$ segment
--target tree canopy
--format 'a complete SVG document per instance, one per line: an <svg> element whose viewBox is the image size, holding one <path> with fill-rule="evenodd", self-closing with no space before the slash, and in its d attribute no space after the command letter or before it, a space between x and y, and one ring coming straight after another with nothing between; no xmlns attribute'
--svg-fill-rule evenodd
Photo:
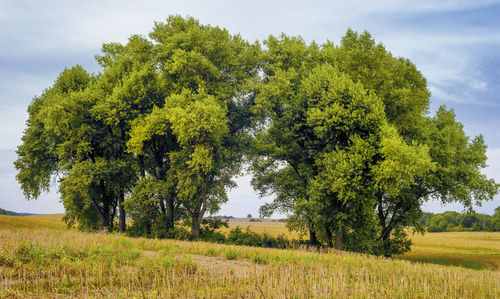
<svg viewBox="0 0 500 299"><path fill-rule="evenodd" d="M222 28L200 24L196 19L170 16L165 23L156 23L148 37L132 35L126 44L107 43L96 57L102 71L91 75L80 66L65 69L51 87L35 98L28 108L29 116L15 166L19 170L17 178L27 198L36 199L57 177L67 223L86 230L114 229L117 216L120 230L126 231L126 214L132 221L127 231L134 236L172 237L180 221L191 225L191 239L198 239L203 216L217 212L228 199L226 191L235 186L233 180L246 161L253 175L252 184L260 196L274 195L273 201L260 207L261 216L269 216L276 212L286 213L288 228L309 234L311 244L391 256L409 250L408 227L423 232L421 204L433 197L444 203L459 202L469 209L476 203L492 199L500 186L480 172L486 165L486 146L482 137L469 138L451 110L441 106L432 117L429 113L429 94L425 79L410 60L394 56L366 32L360 34L349 29L338 46L328 41L322 45L282 34L252 44Z"/></svg>

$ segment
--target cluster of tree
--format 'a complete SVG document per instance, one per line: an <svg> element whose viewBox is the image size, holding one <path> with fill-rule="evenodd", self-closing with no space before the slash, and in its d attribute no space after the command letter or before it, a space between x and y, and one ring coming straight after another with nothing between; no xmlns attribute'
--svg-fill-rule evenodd
<svg viewBox="0 0 500 299"><path fill-rule="evenodd" d="M214 215L216 216L212 216L210 217L216 218L230 220L228 219L232 219L236 218L234 216L220 215Z"/></svg>
<svg viewBox="0 0 500 299"><path fill-rule="evenodd" d="M201 25L193 18L170 17L166 23L157 23L148 38L137 36L130 37L126 45L112 43L103 45L102 54L95 57L103 70L97 74L89 74L80 65L64 70L53 85L33 100L28 109L29 117L15 165L19 171L17 178L27 198L35 198L50 187L52 177L56 176L60 183L59 191L66 211L65 219L71 226L74 222L82 229L114 229L114 220L119 216L119 230L125 231L125 213L133 220L133 231L165 238L178 220L188 219L192 226L192 238L198 238L201 221L206 212L215 213L221 204L227 201L226 188L233 186L232 176L240 172L243 149L249 141L247 132L250 124L249 109L253 99L247 88L257 77L260 54L260 48L247 42L237 35L231 35L224 29Z"/></svg>
<svg viewBox="0 0 500 299"><path fill-rule="evenodd" d="M240 172L243 162L247 161L254 175L252 183L261 196L274 195L274 201L261 207L261 216L267 216L277 211L290 215L287 220L289 228L308 233L312 244L386 255L407 251L410 245L405 228L411 225L420 232L421 204L432 197L445 202L457 201L470 208L474 201L490 200L497 192L499 186L480 172L486 165L485 147L482 136L469 139L452 111L442 106L433 117L428 115L430 95L426 87L426 80L409 60L395 57L366 32L361 34L348 30L339 45L307 43L299 37L271 36L261 45L257 42L252 44L218 27L206 26L191 18L172 16L164 23L157 23L148 37L132 36L125 45L115 43L105 44L96 59L103 68L99 74L88 74L80 65L63 71L52 87L34 99L28 109L29 117L15 166L19 171L17 177L27 198L37 198L41 192L48 189L54 176L60 179L59 191L66 210L65 220L71 225L75 223L82 229L114 229L114 221L118 216L120 230L125 231L125 213L133 220L131 230L136 234L168 237L180 220L191 222L191 239L198 238L203 217L207 213L214 214L227 199L226 189L234 186L232 178Z"/></svg>
<svg viewBox="0 0 500 299"><path fill-rule="evenodd" d="M420 223L426 227L427 231L432 232L442 232L465 231L500 231L500 207L497 207L493 216L484 214L470 213L461 213L450 211L440 214L424 213L423 217L421 218Z"/></svg>
<svg viewBox="0 0 500 299"><path fill-rule="evenodd" d="M394 57L380 44L376 44L368 33L361 34L348 30L338 47L330 43L319 46L314 42L308 45L300 38L283 36L266 40L267 51L263 55L263 78L259 86L253 111L262 116L261 129L257 131L251 159L254 173L253 185L263 195L275 195L274 201L262 207L260 212L265 216L277 211L291 215L288 219L289 227L309 234L311 242L343 249L389 255L409 250L410 243L406 228L410 226L422 233L424 229L420 223L422 203L432 197L444 203L456 201L471 209L473 202L491 199L498 191L498 185L480 172L486 165L486 148L481 135L471 139L464 133L462 124L456 121L453 111L441 106L433 117L428 114L430 95L426 87L426 80L408 59Z"/></svg>

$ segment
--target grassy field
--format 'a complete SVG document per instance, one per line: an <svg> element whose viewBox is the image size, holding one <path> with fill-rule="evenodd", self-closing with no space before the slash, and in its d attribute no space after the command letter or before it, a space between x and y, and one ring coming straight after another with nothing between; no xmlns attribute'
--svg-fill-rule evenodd
<svg viewBox="0 0 500 299"><path fill-rule="evenodd" d="M284 250L222 245L199 242L130 238L115 234L84 233L65 229L58 215L19 217L0 216L0 298L30 297L35 298L71 297L102 298L162 298L166 297L281 298L331 297L350 298L498 298L500 294L500 271L492 271L498 263L499 233L456 233L428 234L423 237L415 237L415 251L408 255L392 260L337 251L323 252L308 251L304 249ZM255 231L279 233L284 228L282 223L266 222L240 223L241 227L251 226ZM457 260L464 259L487 266L475 267L482 270L468 269L451 261L446 265L435 265L431 258ZM429 263L414 262L404 259L425 261Z"/></svg>
<svg viewBox="0 0 500 299"><path fill-rule="evenodd" d="M411 261L456 266L479 270L486 269L500 271L500 232L446 232L444 233L427 233L424 235L416 234L412 235L413 246L412 251L404 255L394 257L397 259L403 259ZM260 233L267 233L274 236L282 234L292 238L299 238L299 235L295 233L289 233L283 222L269 222L229 221L229 230L238 226L244 228L248 227L253 231Z"/></svg>

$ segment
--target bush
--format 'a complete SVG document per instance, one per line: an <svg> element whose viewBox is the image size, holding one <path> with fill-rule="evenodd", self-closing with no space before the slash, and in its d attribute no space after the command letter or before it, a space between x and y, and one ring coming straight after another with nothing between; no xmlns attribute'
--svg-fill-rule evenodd
<svg viewBox="0 0 500 299"><path fill-rule="evenodd" d="M245 232L244 233L238 225L236 228L231 230L227 238L227 243L230 244L238 245L255 246L262 246L262 240L260 236L256 233L251 231L247 226L247 228Z"/></svg>
<svg viewBox="0 0 500 299"><path fill-rule="evenodd" d="M235 249L233 248L228 248L225 253L225 256L227 260L234 260L236 259L238 255Z"/></svg>
<svg viewBox="0 0 500 299"><path fill-rule="evenodd" d="M225 243L226 239L225 235L215 230L219 229L223 227L228 227L228 223L227 220L223 220L219 218L206 218L202 220L200 230L200 239L204 241L218 243Z"/></svg>
<svg viewBox="0 0 500 299"><path fill-rule="evenodd" d="M259 247L280 248L284 249L290 247L292 244L292 242L286 238L286 236L282 234L277 237L273 237L266 233L260 234L251 231L248 226L245 231L242 231L240 227L238 226L231 230L227 238L226 243L228 244L239 245L254 246Z"/></svg>
<svg viewBox="0 0 500 299"><path fill-rule="evenodd" d="M268 260L266 259L268 258L258 253L255 253L252 257L253 262L260 264L267 264Z"/></svg>
<svg viewBox="0 0 500 299"><path fill-rule="evenodd" d="M26 263L36 261L40 261L45 258L46 254L45 250L38 244L33 243L29 242L21 242L15 250L14 252L16 257L23 263Z"/></svg>
<svg viewBox="0 0 500 299"><path fill-rule="evenodd" d="M264 222L260 219L252 218L248 221L251 222Z"/></svg>

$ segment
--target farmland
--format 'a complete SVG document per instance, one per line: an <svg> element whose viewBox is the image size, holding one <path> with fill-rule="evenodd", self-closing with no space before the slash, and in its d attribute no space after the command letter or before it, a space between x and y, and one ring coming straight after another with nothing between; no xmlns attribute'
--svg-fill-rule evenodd
<svg viewBox="0 0 500 299"><path fill-rule="evenodd" d="M286 250L224 245L200 242L190 242L126 237L118 234L84 233L64 228L59 214L23 217L0 216L0 297L54 297L61 296L84 297L258 297L263 298L282 297L323 297L384 298L388 297L409 298L497 298L500 292L500 273L498 269L500 257L500 233L443 233L414 236L414 250L404 256L389 259L330 250L318 252L302 248ZM239 222L242 227L249 225L257 232L286 233L283 222Z"/></svg>
<svg viewBox="0 0 500 299"><path fill-rule="evenodd" d="M424 235L416 234L412 235L413 246L412 251L403 255L394 257L397 259L401 259L419 262L431 263L457 266L474 269L483 269L500 270L500 233L478 232L446 232L444 233L427 233ZM260 233L266 233L273 236L284 234L291 238L299 238L299 234L292 232L288 232L283 222L261 222L229 221L229 228L235 228L237 225L244 228L248 227L253 231Z"/></svg>

